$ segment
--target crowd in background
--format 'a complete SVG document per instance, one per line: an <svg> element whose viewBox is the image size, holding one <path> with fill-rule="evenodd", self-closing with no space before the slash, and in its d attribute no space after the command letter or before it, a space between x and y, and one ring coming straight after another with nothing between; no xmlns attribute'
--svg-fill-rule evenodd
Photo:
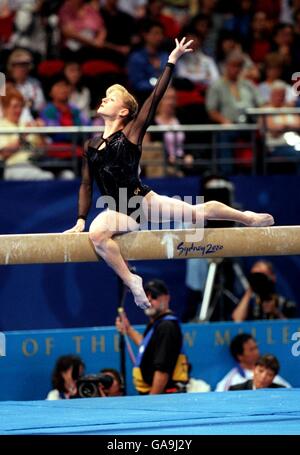
<svg viewBox="0 0 300 455"><path fill-rule="evenodd" d="M177 1L145 0L70 0L60 1L38 0L1 0L0 5L0 69L6 76L6 96L1 98L0 127L12 125L63 126L101 124L94 114L105 89L114 82L121 83L134 93L140 103L150 94L166 62L175 37L186 36L193 41L194 52L183 57L176 68L172 88L153 121L159 125L215 123L221 125L230 125L260 122L259 118L248 116L247 108L264 106L277 108L298 106L297 74L300 49L300 2L296 0L247 0L227 2L220 0ZM295 114L283 114L276 116L267 116L264 124L268 130L266 141L269 152L274 156L297 157L299 116ZM209 156L209 149L185 151L188 144L205 142L206 134L178 133L178 135L148 136L146 142L161 141L170 165L181 159L184 173L192 169L194 159ZM15 152L34 145L29 139L20 144L10 137L0 136L0 157L10 166L3 178L20 178L19 172L12 168L12 164L27 161L27 178L53 178L56 174L31 162L25 153L15 159ZM232 163L227 163L226 159L242 158L252 153L245 144L249 142L247 132L220 132L216 142L237 145L221 149L220 156L226 163L219 169L225 174L230 174L236 170ZM40 144L50 157L69 157L64 147L73 141L70 135L56 134L44 138ZM20 112L11 114L17 99ZM75 154L81 156L80 142ZM298 172L297 163L290 170Z"/></svg>

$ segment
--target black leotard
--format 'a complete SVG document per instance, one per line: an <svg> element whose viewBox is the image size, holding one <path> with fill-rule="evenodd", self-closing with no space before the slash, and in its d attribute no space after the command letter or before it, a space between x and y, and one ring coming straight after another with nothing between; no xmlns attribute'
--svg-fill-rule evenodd
<svg viewBox="0 0 300 455"><path fill-rule="evenodd" d="M101 136L96 136L87 142L83 156L82 179L79 194L79 218L86 218L91 205L93 180L95 180L102 195L112 196L116 204L116 210L130 215L137 208L128 208L127 203L128 199L133 196L145 196L152 188L142 184L139 175L139 163L142 151L142 141L146 131L154 115L156 109L167 88L171 78L174 66L173 64L168 63L156 85L154 90L150 97L146 100L136 118L128 123L123 129L114 133L105 139ZM126 188L127 192L127 201L121 201L119 195L119 188ZM106 145L103 149L98 149L104 141Z"/></svg>

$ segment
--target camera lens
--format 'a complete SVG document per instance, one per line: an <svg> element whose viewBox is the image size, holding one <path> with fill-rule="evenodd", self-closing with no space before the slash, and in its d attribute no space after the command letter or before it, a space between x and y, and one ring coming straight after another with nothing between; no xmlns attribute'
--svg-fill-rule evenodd
<svg viewBox="0 0 300 455"><path fill-rule="evenodd" d="M99 396L98 388L97 384L96 384L92 382L82 382L78 387L78 393L80 397L87 398L95 397Z"/></svg>

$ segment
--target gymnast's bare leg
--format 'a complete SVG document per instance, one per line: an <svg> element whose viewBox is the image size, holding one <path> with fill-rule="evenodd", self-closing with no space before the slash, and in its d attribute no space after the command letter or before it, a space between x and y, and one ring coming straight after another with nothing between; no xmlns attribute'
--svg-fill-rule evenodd
<svg viewBox="0 0 300 455"><path fill-rule="evenodd" d="M89 236L94 246L96 251L117 274L128 287L133 294L135 302L140 308L145 309L151 306L144 291L141 277L135 274L131 273L127 265L120 252L119 246L112 238L113 235L119 232L127 232L134 231L139 229L139 224L132 218L122 213L111 210L107 210L98 215L91 224L89 232Z"/></svg>
<svg viewBox="0 0 300 455"><path fill-rule="evenodd" d="M181 200L160 195L152 191L145 196L143 207L145 215L148 221L157 222L161 222L170 220L183 220L187 218L194 222L199 222L203 224L207 220L224 220L237 222L249 226L270 226L274 224L274 220L271 214L263 213L258 213L250 211L240 211L217 201L211 201L201 204L193 205ZM199 219L203 216L203 220Z"/></svg>

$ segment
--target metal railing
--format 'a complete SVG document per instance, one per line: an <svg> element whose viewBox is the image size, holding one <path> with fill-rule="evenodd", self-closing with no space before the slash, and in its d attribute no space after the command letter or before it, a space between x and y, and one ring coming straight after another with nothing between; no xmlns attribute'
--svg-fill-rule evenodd
<svg viewBox="0 0 300 455"><path fill-rule="evenodd" d="M265 124L252 124L216 125L207 124L203 125L168 125L152 126L148 128L147 133L184 132L186 136L184 147L185 154L189 153L196 154L192 166L195 171L208 170L215 173L221 170L223 166L230 165L245 167L254 175L257 171L258 158L263 160L265 170L265 162L267 158L267 148L263 140L263 157L257 143L257 137L259 132L264 139L266 133ZM72 126L68 127L24 127L8 128L0 127L0 134L17 134L21 136L32 134L43 135L68 134L72 137L69 145L70 159L47 159L47 150L51 148L51 144L37 148L37 156L44 156L43 160L39 163L40 167L46 167L69 166L78 174L78 158L76 154L77 144L82 145L91 135L103 132L104 126ZM300 114L300 108L286 108L282 111L278 109L248 109L247 114L254 116L260 116L293 113ZM142 166L162 166L166 176L168 168L168 161L165 152L160 160L156 159L152 160L147 153L148 159L141 162ZM228 133L245 134L247 138L242 144L234 140L224 141L224 133ZM241 148L252 150L252 157L245 159L236 157L234 151ZM185 165L183 159L177 159L175 166L179 169L183 169ZM231 157L222 158L223 149L231 149ZM143 144L143 149L151 151L152 144ZM191 134L193 138L193 142L188 141ZM59 152L59 147L55 150ZM222 142L220 134L223 138Z"/></svg>

